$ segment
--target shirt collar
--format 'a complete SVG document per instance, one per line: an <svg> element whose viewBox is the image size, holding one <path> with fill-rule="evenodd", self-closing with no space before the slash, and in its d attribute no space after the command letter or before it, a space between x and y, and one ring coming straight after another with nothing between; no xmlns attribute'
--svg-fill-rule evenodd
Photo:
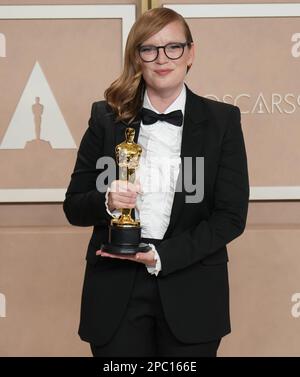
<svg viewBox="0 0 300 377"><path fill-rule="evenodd" d="M186 101L186 87L183 83L183 85L182 89L180 93L177 97L169 106L163 113L168 113L172 111L179 110L181 110L184 116L185 103ZM143 103L143 107L151 110L157 113L160 113L152 105L148 96L147 89L145 91Z"/></svg>

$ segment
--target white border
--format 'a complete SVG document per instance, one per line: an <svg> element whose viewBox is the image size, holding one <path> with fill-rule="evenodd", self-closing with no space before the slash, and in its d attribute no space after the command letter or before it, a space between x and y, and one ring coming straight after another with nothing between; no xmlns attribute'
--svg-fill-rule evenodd
<svg viewBox="0 0 300 377"><path fill-rule="evenodd" d="M25 19L103 19L120 18L122 21L122 45L123 59L127 38L130 30L136 18L136 6L133 4L126 4L122 5L114 4L110 5L104 4L96 5L16 5L0 6L0 19L18 19L16 20ZM0 203L23 202L63 202L66 189L51 189L0 189Z"/></svg>
<svg viewBox="0 0 300 377"><path fill-rule="evenodd" d="M300 16L300 3L274 3L252 4L244 4L165 4L164 7L172 9L179 13L186 18L231 18L256 17L254 18L263 17L296 17Z"/></svg>
<svg viewBox="0 0 300 377"><path fill-rule="evenodd" d="M300 186L254 186L250 187L250 200L299 200L300 198Z"/></svg>
<svg viewBox="0 0 300 377"><path fill-rule="evenodd" d="M136 15L136 6L132 4L116 5L118 4L109 5L99 4L97 5L16 5L0 6L0 20L3 19L105 19L118 18L122 19L122 50L124 55L126 41L131 27L135 21Z"/></svg>
<svg viewBox="0 0 300 377"><path fill-rule="evenodd" d="M60 189L0 189L0 198L2 203L18 203L47 202L53 203L56 202L63 202L65 198L65 194L66 190L64 187ZM267 187L250 187L250 200L300 200L300 187L296 186L271 186Z"/></svg>
<svg viewBox="0 0 300 377"><path fill-rule="evenodd" d="M163 6L174 10L179 13L185 18L221 18L266 17L300 17L300 3L263 3L261 4L165 4ZM250 200L300 200L300 186L259 186L250 187Z"/></svg>
<svg viewBox="0 0 300 377"><path fill-rule="evenodd" d="M65 198L65 194L67 189L64 188L60 189L52 189L46 188L40 189L0 189L0 203L15 203L44 202L62 202Z"/></svg>

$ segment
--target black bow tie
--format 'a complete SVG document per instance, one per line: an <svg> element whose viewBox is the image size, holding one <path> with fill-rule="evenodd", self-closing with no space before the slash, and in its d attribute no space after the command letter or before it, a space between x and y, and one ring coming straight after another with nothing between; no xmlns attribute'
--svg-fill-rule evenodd
<svg viewBox="0 0 300 377"><path fill-rule="evenodd" d="M181 126L183 122L183 114L181 110L172 111L172 112L165 114L160 114L148 109L144 108L142 108L141 113L142 121L144 125L147 125L152 124L159 120L167 122L176 126Z"/></svg>

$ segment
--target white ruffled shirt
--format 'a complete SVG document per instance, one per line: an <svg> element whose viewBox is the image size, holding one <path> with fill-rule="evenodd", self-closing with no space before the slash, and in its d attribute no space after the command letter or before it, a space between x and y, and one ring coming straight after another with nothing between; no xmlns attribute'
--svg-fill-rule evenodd
<svg viewBox="0 0 300 377"><path fill-rule="evenodd" d="M146 238L163 239L165 233L168 227L175 193L175 189L181 162L180 156L183 125L178 127L164 121L158 121L150 125L144 125L141 121L138 143L142 148L142 153L136 173L136 181L140 183L142 193L137 196L135 212L135 218L140 220L142 228L141 233L141 237ZM184 116L185 103L186 101L186 88L184 83L182 89L178 96L168 108L163 113L168 113L177 110L181 110ZM149 273L154 274L157 276L162 267L159 255L154 245L150 244L155 253L156 267L146 266ZM158 113L151 103L146 89L144 97L143 106L144 107ZM113 211L114 215L118 215L118 211ZM109 189L106 195L106 200L108 198ZM112 214L107 208L109 214Z"/></svg>

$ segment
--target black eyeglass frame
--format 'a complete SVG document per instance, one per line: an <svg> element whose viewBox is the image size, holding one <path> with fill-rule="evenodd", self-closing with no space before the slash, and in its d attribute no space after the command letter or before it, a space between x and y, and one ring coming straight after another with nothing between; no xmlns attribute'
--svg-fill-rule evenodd
<svg viewBox="0 0 300 377"><path fill-rule="evenodd" d="M188 42L188 41L184 42L172 42L167 44L163 46L146 45L142 45L138 46L138 50L140 58L145 62L148 63L155 61L158 57L159 53L159 49L162 48L166 57L171 60L177 60L181 58L184 52L185 47L190 45L193 44L193 41ZM182 52L180 56L175 58L172 58L167 55L166 51L166 47L170 45L180 45L182 48ZM141 49L144 47L154 47L156 50L156 55L154 59L150 60L146 60L142 58L141 53Z"/></svg>

